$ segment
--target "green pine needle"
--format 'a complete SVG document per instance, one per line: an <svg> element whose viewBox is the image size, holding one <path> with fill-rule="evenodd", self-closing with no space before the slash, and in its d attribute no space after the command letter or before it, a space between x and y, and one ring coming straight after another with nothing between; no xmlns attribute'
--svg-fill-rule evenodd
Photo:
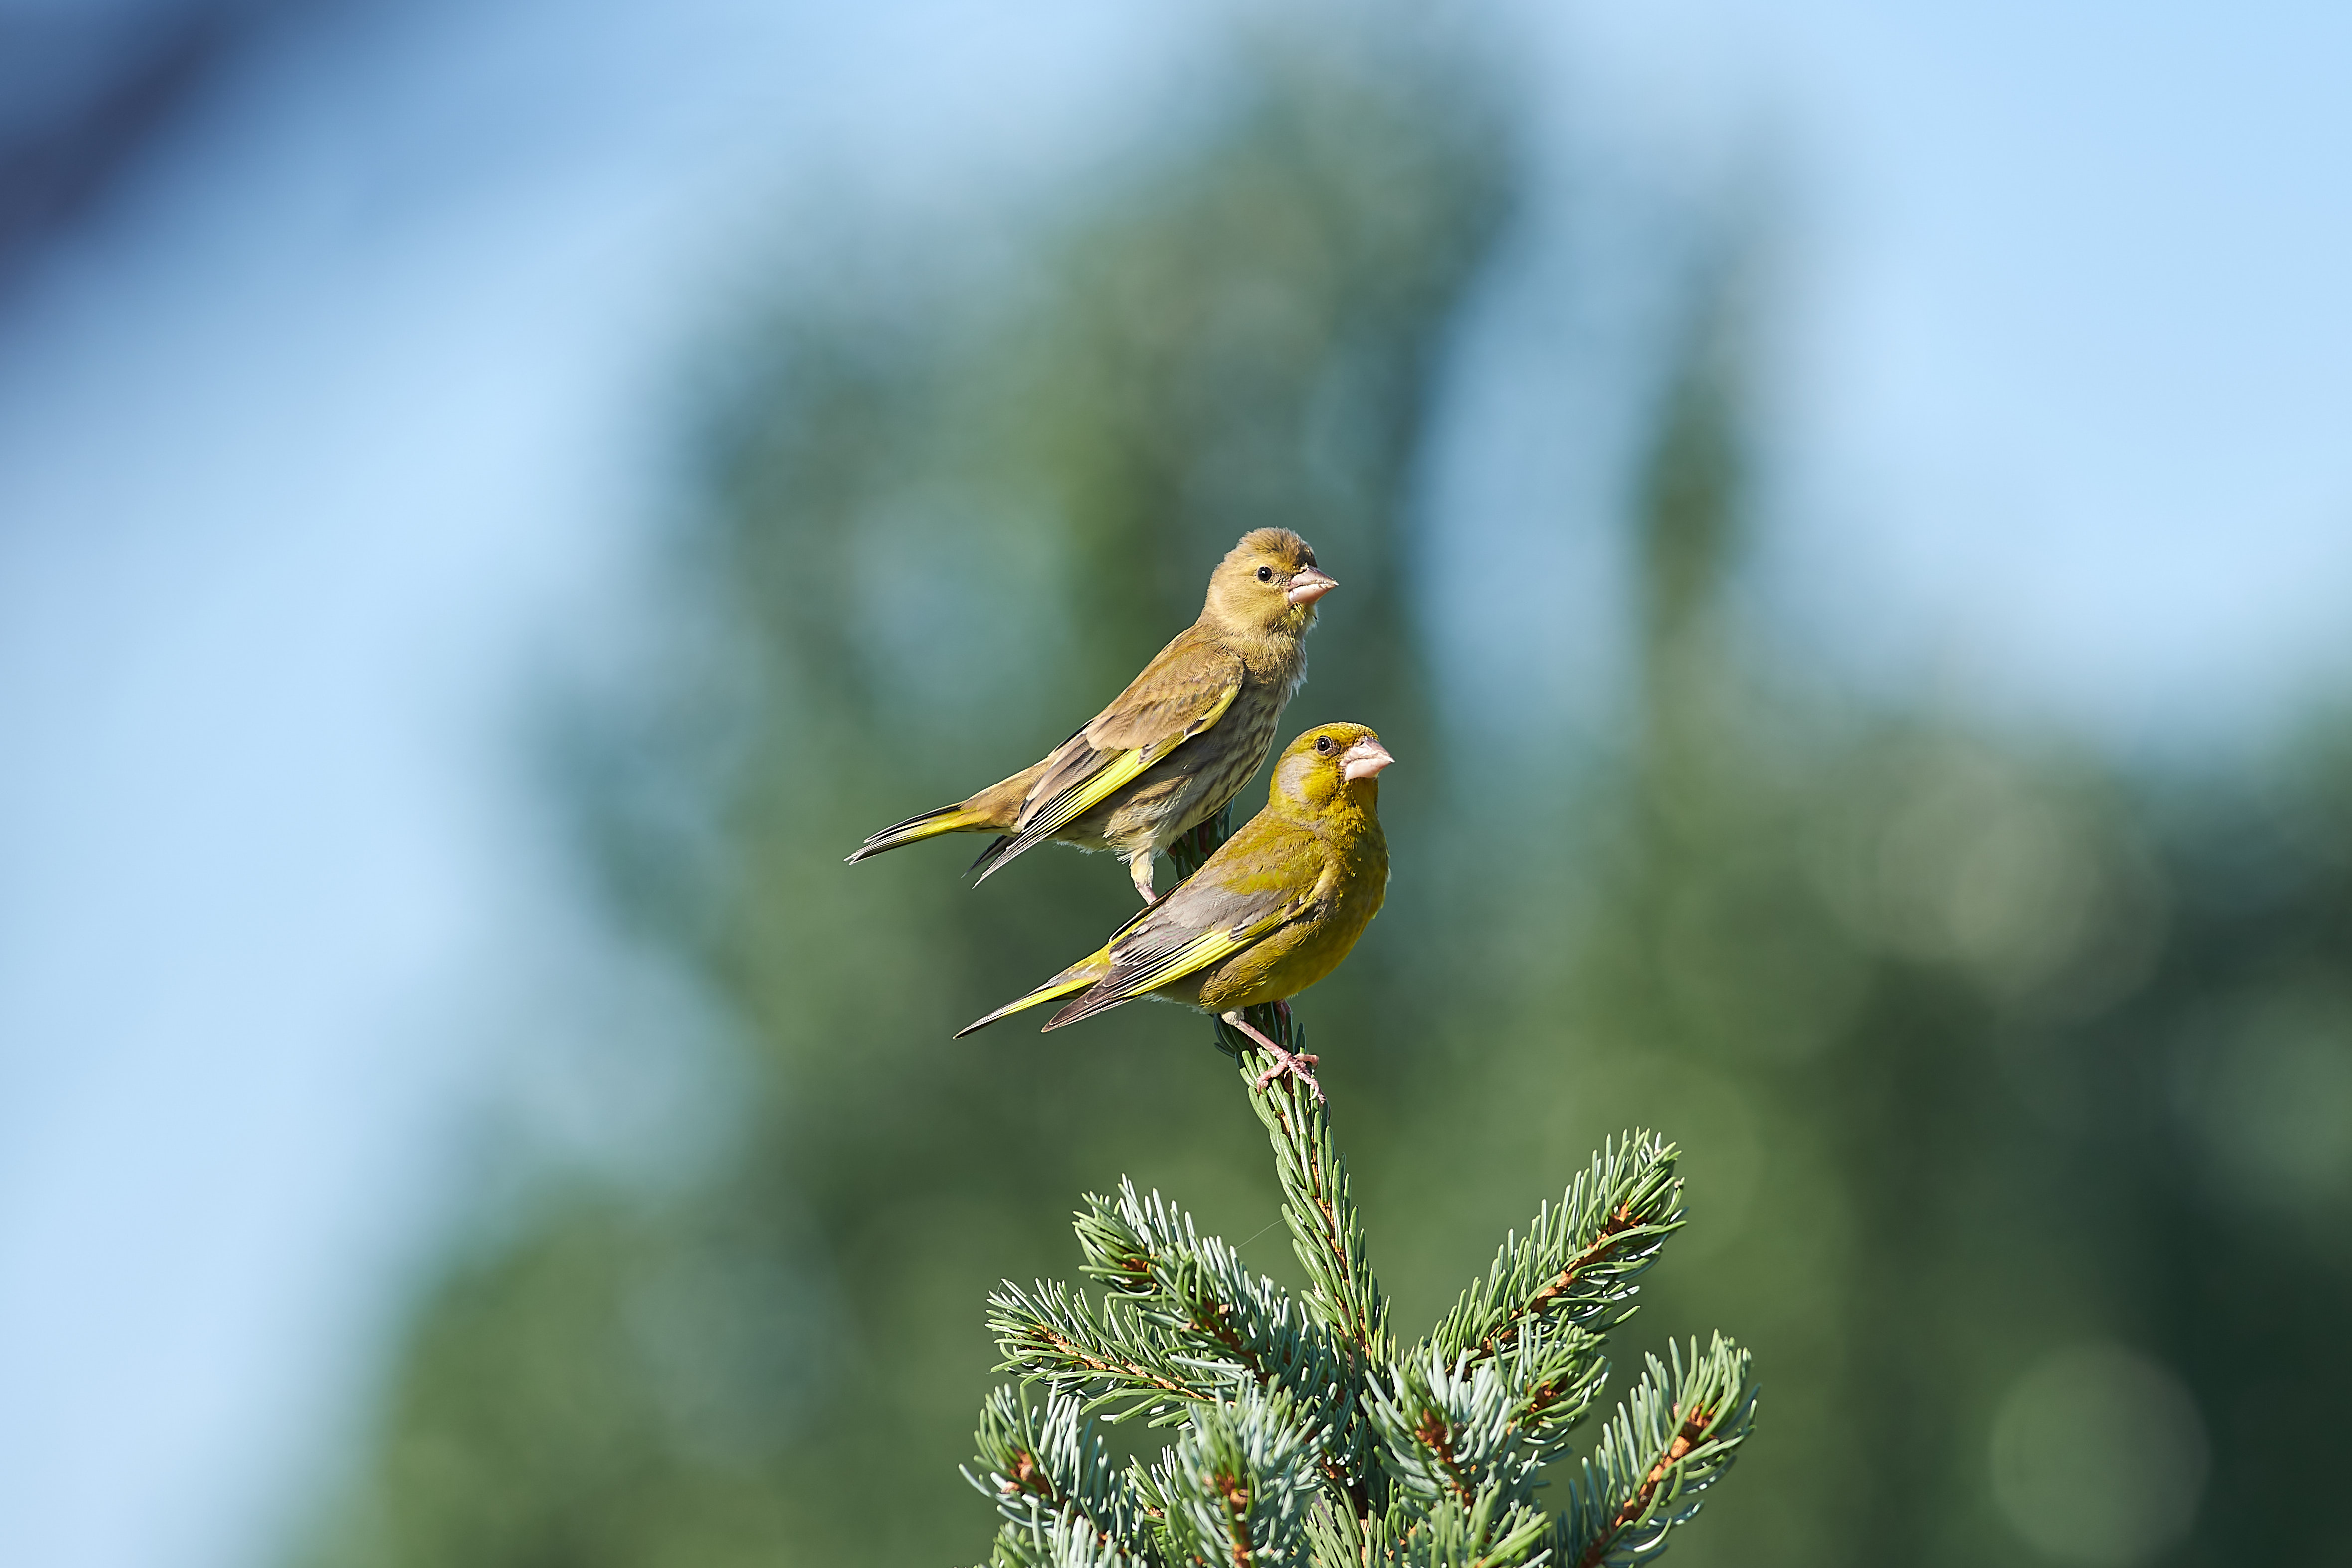
<svg viewBox="0 0 2352 1568"><path fill-rule="evenodd" d="M1701 1493L1723 1475L1753 1426L1757 1394L1749 1376L1749 1354L1718 1334L1702 1354L1694 1339L1687 1349L1670 1345L1671 1365L1649 1356L1647 1373L1610 1422L1571 1486L1572 1502L1555 1527L1553 1551L1559 1568L1626 1568L1649 1562L1664 1551L1669 1531L1697 1512Z"/></svg>
<svg viewBox="0 0 2352 1568"><path fill-rule="evenodd" d="M983 1408L971 1480L1003 1514L993 1561L1003 1568L1418 1564L1537 1568L1630 1568L1655 1558L1748 1436L1757 1402L1746 1352L1721 1339L1655 1360L1578 1465L1565 1511L1549 1516L1537 1500L1545 1473L1597 1402L1607 1379L1606 1336L1631 1313L1636 1279L1684 1220L1674 1148L1644 1131L1612 1140L1522 1237L1514 1234L1426 1341L1399 1355L1322 1105L1287 1080L1251 1092L1284 1177L1285 1212L1310 1282L1295 1300L1158 1194L1088 1194L1074 1226L1098 1300L1057 1282L1003 1286L989 1301L1006 1370L1046 1390L1042 1409L1014 1388L999 1389ZM1115 1471L1088 1419L1098 1412L1180 1428L1158 1464Z"/></svg>
<svg viewBox="0 0 2352 1568"><path fill-rule="evenodd" d="M1654 1358L1576 1468L1564 1511L1549 1515L1538 1501L1545 1473L1599 1401L1609 1374L1606 1337L1631 1315L1638 1279L1685 1220L1675 1147L1643 1131L1612 1141L1526 1232L1512 1235L1426 1340L1400 1354L1324 1104L1290 1077L1259 1088L1255 1044L1220 1023L1217 1045L1236 1060L1275 1155L1286 1220L1307 1287L1294 1299L1158 1194L1087 1194L1074 1226L1097 1300L1061 1283L1003 1284L989 1300L989 1324L1020 1387L999 1388L983 1406L970 1479L1001 1512L995 1568L1631 1568L1657 1557L1749 1435L1758 1401L1747 1352L1720 1337ZM1157 1463L1115 1469L1091 1417L1177 1428ZM1295 1053L1306 1043L1286 1008L1252 1009L1251 1025ZM1171 857L1187 875L1223 839L1223 819L1180 842Z"/></svg>

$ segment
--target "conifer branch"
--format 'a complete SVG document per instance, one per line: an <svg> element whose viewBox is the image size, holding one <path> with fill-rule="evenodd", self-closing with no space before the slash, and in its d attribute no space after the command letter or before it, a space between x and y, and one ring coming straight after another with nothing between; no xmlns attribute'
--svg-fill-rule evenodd
<svg viewBox="0 0 2352 1568"><path fill-rule="evenodd" d="M1756 1405L1747 1353L1722 1339L1655 1360L1578 1468L1566 1512L1551 1518L1536 1502L1544 1472L1598 1400L1608 1376L1605 1336L1630 1315L1637 1279L1684 1220L1674 1147L1643 1131L1612 1140L1521 1237L1514 1233L1428 1338L1401 1357L1324 1105L1290 1077L1257 1086L1256 1044L1220 1024L1217 1043L1237 1060L1275 1156L1286 1220L1308 1283L1297 1299L1245 1268L1236 1251L1157 1194L1087 1194L1074 1222L1087 1273L1103 1289L1099 1305L1060 1284L1003 1285L989 1300L1006 1369L1047 1388L1043 1413L1009 1387L983 1408L973 1480L1002 1512L996 1568L1630 1568L1655 1557L1748 1436ZM1135 1462L1116 1475L1087 1418L1099 1410L1181 1428L1156 1466ZM1286 1007L1253 1008L1249 1021L1292 1053L1305 1046ZM1187 873L1223 839L1222 820L1180 842L1175 858Z"/></svg>
<svg viewBox="0 0 2352 1568"><path fill-rule="evenodd" d="M1022 1392L1006 1385L992 1392L984 1402L975 1439L980 1474L966 1467L966 1480L992 1500L1010 1522L1035 1532L1056 1520L1081 1526L1097 1543L1111 1544L1134 1539L1144 1522L1122 1478L1113 1469L1107 1450L1076 1399L1050 1394L1041 1413Z"/></svg>
<svg viewBox="0 0 2352 1568"><path fill-rule="evenodd" d="M992 1568L1164 1568L1165 1559L1154 1553L1131 1552L1117 1542L1103 1539L1084 1521L1066 1512L1050 1515L1040 1514L1004 1525L992 1554Z"/></svg>
<svg viewBox="0 0 2352 1568"><path fill-rule="evenodd" d="M1543 1568L1551 1562L1547 1543L1553 1522L1538 1510L1520 1507L1503 1511L1494 1500L1470 1509L1449 1498L1425 1517L1407 1523L1401 1531L1381 1541L1366 1562L1402 1568Z"/></svg>
<svg viewBox="0 0 2352 1568"><path fill-rule="evenodd" d="M1362 1367L1381 1365L1394 1353L1388 1329L1388 1303L1369 1265L1367 1237L1352 1199L1345 1162L1333 1146L1326 1108L1293 1079L1283 1078L1262 1089L1255 1084L1251 1043L1220 1022L1217 1027L1219 1045L1242 1061L1253 1108L1268 1131L1284 1194L1284 1218L1307 1280L1309 1311L1353 1349ZM1290 1052L1304 1051L1305 1037L1284 1008L1252 1009L1249 1020Z"/></svg>
<svg viewBox="0 0 2352 1568"><path fill-rule="evenodd" d="M1145 1321L1162 1330L1174 1352L1188 1365L1232 1370L1265 1388L1283 1390L1322 1427L1344 1414L1350 1401L1344 1361L1320 1326L1307 1321L1298 1305L1269 1280L1251 1273L1222 1238L1197 1237L1191 1217L1172 1211L1155 1192L1146 1200L1123 1178L1116 1201L1088 1194L1075 1227L1087 1260L1083 1269L1119 1293Z"/></svg>
<svg viewBox="0 0 2352 1568"><path fill-rule="evenodd" d="M1107 1300L1098 1314L1085 1299L1057 1282L1039 1281L1028 1291L1007 1281L990 1296L988 1323L1004 1356L995 1370L1017 1372L1025 1381L1043 1381L1053 1393L1084 1394L1085 1413L1111 1408L1113 1422L1147 1413L1155 1426L1182 1419L1182 1405L1211 1398L1197 1364L1175 1356L1162 1336L1139 1319L1130 1303Z"/></svg>
<svg viewBox="0 0 2352 1568"><path fill-rule="evenodd" d="M1158 1468L1133 1471L1140 1493L1162 1518L1161 1537L1171 1562L1246 1568L1300 1562L1307 1519L1321 1483L1312 1427L1286 1394L1244 1388L1238 1398L1203 1406Z"/></svg>
<svg viewBox="0 0 2352 1568"><path fill-rule="evenodd" d="M1543 1446L1547 1461L1553 1457L1570 1431L1585 1417L1605 1384L1610 1369L1602 1335L1573 1322L1549 1322L1533 1319L1522 1322L1490 1361L1465 1364L1495 1365L1515 1402L1511 1419L1516 1428Z"/></svg>
<svg viewBox="0 0 2352 1568"><path fill-rule="evenodd" d="M1654 1557L1745 1441L1756 1407L1747 1353L1721 1339L1655 1360L1578 1468L1566 1513L1549 1519L1535 1500L1543 1472L1598 1397L1607 1374L1605 1334L1625 1318L1633 1279L1682 1219L1672 1148L1642 1132L1611 1142L1523 1240L1514 1236L1432 1337L1399 1360L1385 1332L1386 1304L1362 1265L1362 1237L1318 1102L1292 1087L1253 1093L1286 1173L1286 1205L1321 1265L1307 1298L1295 1301L1158 1194L1089 1195L1075 1221L1087 1272L1107 1289L1099 1307L1059 1284L1001 1288L990 1303L1008 1368L1048 1388L1043 1415L1008 1388L983 1410L974 1481L1003 1512L998 1568L1167 1568L1309 1563L1319 1568L1478 1564L1489 1568L1628 1568ZM1158 1465L1115 1475L1086 1417L1111 1407L1182 1428ZM1378 1327L1360 1342L1331 1332L1331 1303ZM1314 1171L1330 1173L1328 1207L1308 1201Z"/></svg>
<svg viewBox="0 0 2352 1568"><path fill-rule="evenodd" d="M1571 1502L1554 1530L1552 1552L1561 1568L1631 1568L1663 1552L1670 1531L1697 1513L1703 1490L1719 1479L1753 1427L1757 1394L1748 1378L1749 1354L1718 1334L1703 1354L1691 1341L1686 1360L1682 1345L1670 1345L1671 1366L1649 1356L1647 1373L1604 1429L1570 1486Z"/></svg>
<svg viewBox="0 0 2352 1568"><path fill-rule="evenodd" d="M1450 1498L1470 1510L1492 1497L1512 1505L1530 1500L1544 1453L1517 1419L1520 1405L1492 1363L1472 1369L1460 1362L1448 1365L1433 1350L1406 1361L1392 1371L1385 1387L1376 1386L1367 1394L1368 1413L1384 1445L1388 1468L1399 1485L1433 1503Z"/></svg>
<svg viewBox="0 0 2352 1568"><path fill-rule="evenodd" d="M1268 1132L1284 1195L1283 1216L1307 1281L1307 1310L1329 1336L1339 1378L1334 1391L1339 1411L1331 1423L1327 1444L1332 1481L1360 1520L1381 1504L1387 1478L1364 1462L1368 1441L1359 1406L1373 1375L1395 1352L1388 1327L1388 1302L1369 1266L1367 1239L1350 1192L1345 1162L1333 1146L1326 1105L1291 1077L1261 1086L1257 1081L1255 1044L1219 1021L1216 1043L1237 1061L1255 1111ZM1286 1006L1251 1009L1249 1021L1293 1053L1305 1051L1305 1037Z"/></svg>
<svg viewBox="0 0 2352 1568"><path fill-rule="evenodd" d="M1612 1139L1566 1191L1558 1205L1543 1205L1524 1238L1507 1237L1485 1279L1468 1289L1432 1337L1434 1346L1448 1356L1467 1355L1474 1363L1497 1354L1509 1336L1528 1319L1560 1320L1601 1332L1630 1317L1632 1309L1611 1311L1634 1293L1634 1280L1654 1259L1663 1240L1684 1224L1675 1149L1646 1131L1636 1131L1621 1143Z"/></svg>

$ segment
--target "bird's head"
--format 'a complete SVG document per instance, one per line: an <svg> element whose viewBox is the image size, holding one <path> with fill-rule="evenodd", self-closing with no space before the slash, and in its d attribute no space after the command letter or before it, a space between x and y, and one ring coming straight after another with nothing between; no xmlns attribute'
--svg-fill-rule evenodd
<svg viewBox="0 0 2352 1568"><path fill-rule="evenodd" d="M1338 722L1317 727L1299 735L1283 752L1275 771L1270 804L1275 810L1315 815L1328 811L1345 800L1360 809L1370 810L1377 804L1378 773L1394 761L1372 730L1360 723Z"/></svg>
<svg viewBox="0 0 2352 1568"><path fill-rule="evenodd" d="M1223 631L1242 636L1302 637L1314 622L1316 601L1338 584L1316 566L1314 551L1302 537L1284 528L1262 528L1243 536L1213 574L1203 614Z"/></svg>

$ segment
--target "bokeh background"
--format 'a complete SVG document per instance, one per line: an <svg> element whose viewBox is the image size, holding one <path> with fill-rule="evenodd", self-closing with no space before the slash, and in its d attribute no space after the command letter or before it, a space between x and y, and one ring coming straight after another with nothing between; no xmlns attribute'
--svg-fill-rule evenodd
<svg viewBox="0 0 2352 1568"><path fill-rule="evenodd" d="M1297 526L1337 576L1287 726L1360 718L1390 741L1391 903L1349 966L1304 1002L1402 1329L1417 1332L1605 1134L1647 1124L1684 1143L1695 1223L1652 1276L1630 1349L1720 1326L1756 1348L1767 1401L1755 1445L1675 1552L1684 1563L2342 1563L2352 1289L2352 19L2323 5L1461 5L550 4L542 0L0 0L0 1556L61 1568L669 1568L977 1560L990 1513L955 1473L992 1359L980 1302L999 1277L1067 1276L1075 1196L1132 1173L1289 1279L1261 1136L1196 1019L1139 1008L1072 1036L947 1034L1097 940L1130 900L1116 868L1044 852L973 894L951 846L840 866L862 835L1040 754L1193 614L1208 564L1246 527Z"/></svg>

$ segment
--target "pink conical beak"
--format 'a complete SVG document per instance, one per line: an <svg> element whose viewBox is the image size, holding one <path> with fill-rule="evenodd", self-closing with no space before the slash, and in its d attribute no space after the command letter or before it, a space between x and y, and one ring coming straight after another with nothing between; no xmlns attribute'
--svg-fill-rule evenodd
<svg viewBox="0 0 2352 1568"><path fill-rule="evenodd" d="M1392 756L1376 739L1365 738L1352 744L1343 755L1343 777L1350 782L1375 777L1394 761Z"/></svg>
<svg viewBox="0 0 2352 1568"><path fill-rule="evenodd" d="M1286 595L1288 604L1294 606L1311 605L1338 585L1336 580L1309 565L1294 574Z"/></svg>

